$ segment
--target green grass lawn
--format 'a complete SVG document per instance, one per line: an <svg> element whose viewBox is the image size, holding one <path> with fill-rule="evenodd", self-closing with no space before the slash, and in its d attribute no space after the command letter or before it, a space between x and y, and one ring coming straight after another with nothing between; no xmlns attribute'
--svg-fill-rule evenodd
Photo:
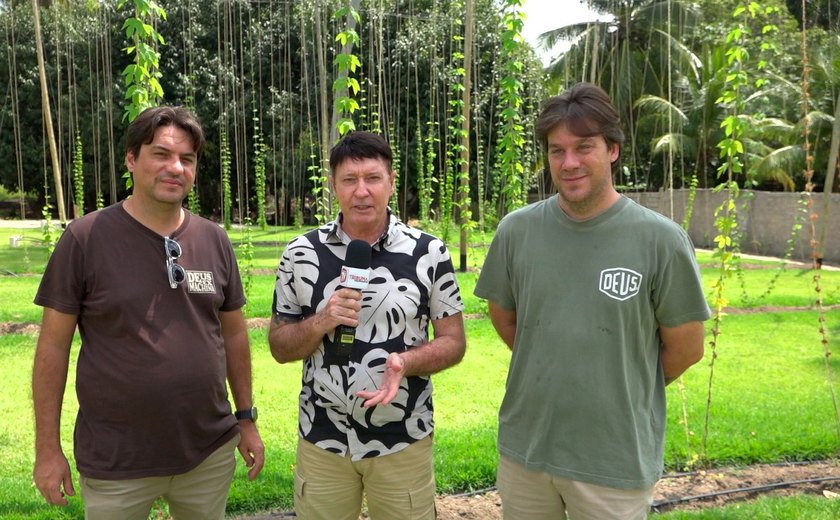
<svg viewBox="0 0 840 520"><path fill-rule="evenodd" d="M694 467L702 457L715 465L835 458L840 442L816 310L786 311L780 307L809 307L814 303L813 272L750 261L747 269L726 279L726 296L734 310L723 318L717 343L708 425L706 415L712 354L708 347L705 359L686 373L681 382L668 387L669 402L665 462L669 472ZM468 348L464 362L434 377L436 414L435 465L439 493L481 489L494 484L496 463L496 414L502 397L510 354L496 335L486 315L486 304L471 294L490 237L473 237L468 254L470 271L458 274L466 307ZM260 409L259 427L267 448L267 464L257 481L248 482L241 462L231 491L228 510L231 515L269 509L290 509L301 363L278 365L269 355L265 328L254 328L250 333L253 355L255 400ZM30 383L35 336L30 334L0 334L1 375L6 387L0 402L0 459L5 464L0 474L0 519L28 519L83 518L80 498L74 498L66 509L47 507L31 483L34 439ZM0 292L0 323L39 323L41 310L31 303L47 258L44 246L36 244L37 230L25 230L33 240L25 247L10 249L8 237L22 232L0 228ZM667 513L654 518L837 518L840 508L832 502L802 497L766 500L698 513ZM251 239L256 247L250 269L252 282L246 314L250 318L269 317L276 264L284 246L299 230L266 231L251 231ZM62 439L68 456L72 456L72 428L77 407L71 370L62 418ZM821 271L822 302L827 306L840 304L840 271ZM824 317L832 351L840 349L840 310L828 310ZM704 283L708 290L719 275L710 255L700 254ZM231 237L237 244L247 232L236 230ZM71 354L74 367L79 348L77 339ZM761 308L764 312L735 313L743 309ZM451 247L453 258L458 267L458 248ZM833 382L840 376L832 365Z"/></svg>

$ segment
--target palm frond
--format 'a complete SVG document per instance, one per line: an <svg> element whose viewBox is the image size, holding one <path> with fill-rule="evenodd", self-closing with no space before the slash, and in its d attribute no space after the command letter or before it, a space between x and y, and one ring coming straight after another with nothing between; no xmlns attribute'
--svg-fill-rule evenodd
<svg viewBox="0 0 840 520"><path fill-rule="evenodd" d="M804 153L801 145L789 145L772 151L757 162L754 166L754 177L758 182L773 181L781 184L786 191L793 191L795 188L795 183L793 179L793 172L800 171L804 160Z"/></svg>
<svg viewBox="0 0 840 520"><path fill-rule="evenodd" d="M650 95L643 95L635 102L634 107L638 109L643 113L655 116L656 118L666 120L669 114L674 118L678 120L681 125L687 124L689 120L688 116L678 107L670 101L661 97Z"/></svg>

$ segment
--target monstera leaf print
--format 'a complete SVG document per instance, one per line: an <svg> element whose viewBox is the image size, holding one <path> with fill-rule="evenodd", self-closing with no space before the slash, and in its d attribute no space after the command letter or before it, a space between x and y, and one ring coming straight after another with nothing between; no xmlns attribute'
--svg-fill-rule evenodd
<svg viewBox="0 0 840 520"><path fill-rule="evenodd" d="M420 284L426 287L432 287L434 281L435 273L438 268L440 263L448 259L449 257L448 253L442 242L438 240L433 240L428 243L428 249L421 254L417 260L416 265L416 273Z"/></svg>
<svg viewBox="0 0 840 520"><path fill-rule="evenodd" d="M416 439L421 439L430 434L433 427L432 395L433 387L432 381L428 378L423 379L427 379L427 383L417 400L411 416L406 422L406 430L407 434Z"/></svg>
<svg viewBox="0 0 840 520"><path fill-rule="evenodd" d="M333 453L344 453L347 447L344 443L336 439L323 439L314 444L320 448L329 451Z"/></svg>
<svg viewBox="0 0 840 520"><path fill-rule="evenodd" d="M409 239L396 240L386 245L385 248L389 253L399 253L413 256L417 245L417 241L424 235L419 229L403 226L400 227L400 231L404 237Z"/></svg>
<svg viewBox="0 0 840 520"><path fill-rule="evenodd" d="M407 380L403 378L396 396L388 406L378 405L371 408L363 408L361 400L357 400L351 411L354 420L368 427L373 426L378 427L393 421L402 421L406 415L408 396L408 389ZM349 394L354 395L359 391L364 390L371 391L379 388L382 381L385 367L385 361L390 353L382 349L370 349L364 356L351 377Z"/></svg>
<svg viewBox="0 0 840 520"><path fill-rule="evenodd" d="M314 379L313 384L318 405L323 408L342 411L347 410L347 394L345 391L346 380L345 367L334 365L327 366L323 364L323 355L319 352L312 357L315 368L313 375Z"/></svg>
<svg viewBox="0 0 840 520"><path fill-rule="evenodd" d="M429 303L432 319L439 319L456 314L462 310L462 305L456 306L454 303L461 304L460 292L454 272L450 272L441 275L435 282L431 294L433 295Z"/></svg>
<svg viewBox="0 0 840 520"><path fill-rule="evenodd" d="M299 399L299 428L302 435L308 435L311 431L315 416L315 409L311 398L312 396L312 392L311 387L304 385L302 388Z"/></svg>
<svg viewBox="0 0 840 520"><path fill-rule="evenodd" d="M410 321L415 317L420 300L420 289L412 280L403 278L398 280L393 279L393 274L386 268L380 267L373 270L369 284L362 292L362 307L359 320L360 325L356 332L356 338L371 344L378 344L405 335L407 326L412 328ZM419 337L419 331L411 330L413 334Z"/></svg>
<svg viewBox="0 0 840 520"><path fill-rule="evenodd" d="M393 446L388 446L377 440L372 440L366 443L361 443L357 438L355 444L361 447L361 453L375 453L379 455L386 455L400 451L409 446L409 444L405 442L398 443ZM352 460L356 460L361 459L361 455L352 457Z"/></svg>
<svg viewBox="0 0 840 520"><path fill-rule="evenodd" d="M287 301L278 301L278 311L299 314L302 306L310 306L313 294L313 287L319 277L319 261L312 243L303 235L291 242L284 253L279 264L276 283L288 287L291 293L296 294L297 304L292 304ZM285 291L276 291L276 294L284 294Z"/></svg>

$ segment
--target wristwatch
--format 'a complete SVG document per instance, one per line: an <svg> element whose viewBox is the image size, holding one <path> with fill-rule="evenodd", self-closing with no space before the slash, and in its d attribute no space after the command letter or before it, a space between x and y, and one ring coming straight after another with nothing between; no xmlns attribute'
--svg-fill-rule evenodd
<svg viewBox="0 0 840 520"><path fill-rule="evenodd" d="M257 420L257 409L254 405L250 409L244 410L238 410L234 412L234 417L238 420L248 419L254 422Z"/></svg>

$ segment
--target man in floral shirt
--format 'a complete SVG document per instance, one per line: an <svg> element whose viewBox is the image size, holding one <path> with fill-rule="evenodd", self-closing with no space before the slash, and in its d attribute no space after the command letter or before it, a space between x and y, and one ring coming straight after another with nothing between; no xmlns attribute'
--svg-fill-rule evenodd
<svg viewBox="0 0 840 520"><path fill-rule="evenodd" d="M462 303L450 256L442 240L401 223L390 212L387 205L394 191L391 148L380 135L364 132L351 132L334 147L330 156L330 184L342 210L335 221L296 238L289 244L279 263L269 339L272 354L279 363L303 360L303 386L300 394L299 433L295 473L295 508L298 519L357 520L364 493L372 520L395 518L434 519L434 478L431 434L433 430L432 384L429 375L459 363L465 351ZM339 275L351 240L362 240L372 245L369 283L362 291L341 287ZM356 327L355 340L349 357L339 354L337 326ZM435 333L432 341L427 334L430 322Z"/></svg>

